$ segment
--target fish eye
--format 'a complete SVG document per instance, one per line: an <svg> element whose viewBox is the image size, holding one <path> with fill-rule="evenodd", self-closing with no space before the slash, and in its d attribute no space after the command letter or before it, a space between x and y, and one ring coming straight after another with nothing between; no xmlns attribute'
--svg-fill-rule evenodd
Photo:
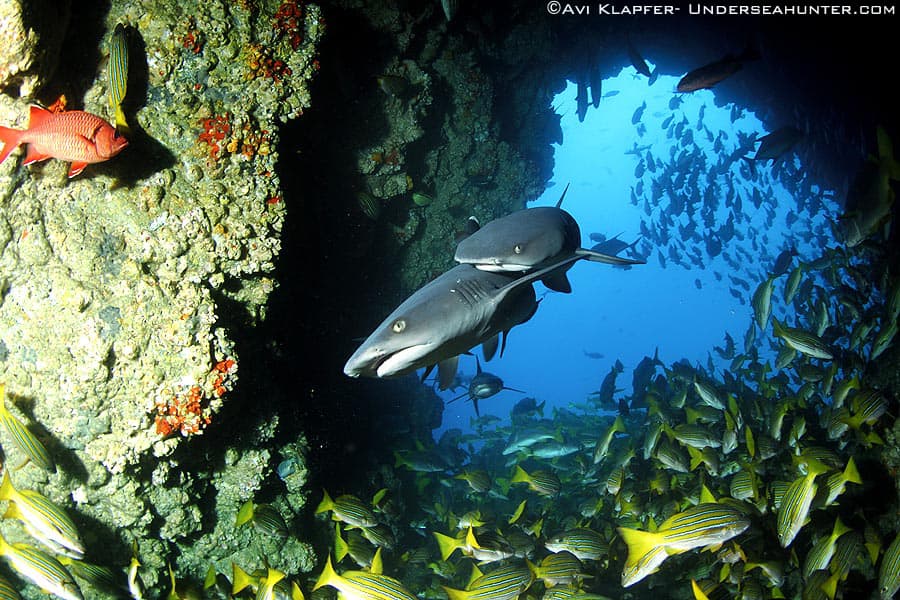
<svg viewBox="0 0 900 600"><path fill-rule="evenodd" d="M404 331L406 326L406 323L404 319L397 319L392 325L392 330L396 333L400 333Z"/></svg>
<svg viewBox="0 0 900 600"><path fill-rule="evenodd" d="M520 244L516 244L513 249L515 254L521 254L522 252L522 247Z"/></svg>

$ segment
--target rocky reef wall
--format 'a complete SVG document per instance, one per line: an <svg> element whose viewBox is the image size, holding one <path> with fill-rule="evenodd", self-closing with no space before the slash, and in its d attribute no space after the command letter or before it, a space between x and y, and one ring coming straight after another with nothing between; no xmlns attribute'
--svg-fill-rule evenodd
<svg viewBox="0 0 900 600"><path fill-rule="evenodd" d="M68 3L42 7L5 2L1 30L7 33L0 43L0 124L27 129L30 103L56 104L112 119L106 74L111 33L118 23L127 25L130 71L125 105L129 147L111 161L89 165L81 175L67 179L68 164L57 159L24 167L18 151L0 165L0 379L6 383L7 406L45 442L59 467L51 474L28 465L12 474L18 488L37 489L74 514L91 562L122 568L132 540L138 543L139 576L148 586L162 580L168 558L178 572L201 577L211 564L225 571L246 552L248 570L260 565L261 556L288 572L311 568L310 547L296 540L254 548L251 528L236 531L233 517L284 457L260 446L271 439L276 422L258 429L244 422L243 437L216 438L220 447L204 446L193 441L217 421L217 414L233 399L242 361L234 341L242 336L235 324L254 324L265 314L287 208L276 167L281 124L300 115L310 102L308 84L317 72L316 47L326 29L317 6L296 1L170 2L147 0L98 6L90 3L69 17ZM20 464L24 457L8 436L0 437L7 464ZM292 481L305 481L305 463L300 462ZM302 455L302 442L294 442L287 454Z"/></svg>

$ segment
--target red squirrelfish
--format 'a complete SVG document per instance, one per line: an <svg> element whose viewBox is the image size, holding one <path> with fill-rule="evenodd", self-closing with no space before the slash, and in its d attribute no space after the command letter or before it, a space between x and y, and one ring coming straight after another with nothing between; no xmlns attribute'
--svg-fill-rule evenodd
<svg viewBox="0 0 900 600"><path fill-rule="evenodd" d="M37 106L32 106L30 110L29 127L24 131L0 126L0 142L4 143L0 155L0 164L4 161L12 151L21 144L29 144L24 162L26 165L52 158L72 162L67 176L72 177L79 174L87 164L106 161L119 153L128 145L128 141L117 132L115 128L103 119L93 114L76 110L54 113Z"/></svg>

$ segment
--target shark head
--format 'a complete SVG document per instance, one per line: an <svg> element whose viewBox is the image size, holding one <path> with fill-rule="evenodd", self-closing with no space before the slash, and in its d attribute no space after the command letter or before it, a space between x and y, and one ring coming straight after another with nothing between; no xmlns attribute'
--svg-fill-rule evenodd
<svg viewBox="0 0 900 600"><path fill-rule="evenodd" d="M348 360L344 367L344 373L351 377L391 377L405 374L421 367L425 358L433 353L441 342L439 332L433 323L425 323L411 315L396 314L400 311L395 311L371 334Z"/></svg>

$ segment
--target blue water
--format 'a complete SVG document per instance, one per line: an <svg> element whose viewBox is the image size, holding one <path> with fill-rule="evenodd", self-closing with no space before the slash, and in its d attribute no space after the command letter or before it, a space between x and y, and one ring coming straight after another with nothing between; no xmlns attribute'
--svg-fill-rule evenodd
<svg viewBox="0 0 900 600"><path fill-rule="evenodd" d="M687 241L686 248L700 247L706 268L685 268L669 260L664 269L656 255L659 247L665 255L668 249L649 239L652 250L645 264L626 270L596 263L578 262L569 272L573 294L546 293L533 320L511 331L505 354L481 366L502 378L507 386L517 388L545 403L545 416L551 416L553 407L577 409L599 385L617 358L626 368L616 381L624 396L632 393L632 368L658 348L660 360L667 365L681 359L707 366L711 353L718 376L730 364L711 352L729 332L741 353L744 336L754 317L749 299L781 250L796 245L801 261L817 258L825 246L836 244L829 223L838 209L829 196L806 179L796 186L802 167L792 153L776 167L756 162L756 177L749 181L741 175L742 160L736 160L730 171L717 177L723 189L730 181L743 197L741 221L736 227L745 239L733 239L724 246L740 263L740 270L706 255L703 242ZM662 122L674 113L676 123L686 116L693 138L713 165L718 157L705 133L697 128L701 107L705 105L703 122L713 134L723 130L727 135L725 155L737 146L736 132L768 134L761 121L747 111L732 123L732 105L717 107L711 89L679 96L684 102L674 110L669 108L678 78L662 76L651 86L631 66L602 82L604 92L616 90L620 93L603 99L597 109L590 107L583 122L577 120L574 82L552 102L562 116L563 144L555 147L554 185L528 207L555 205L567 182L571 184L563 206L580 224L583 247L594 245L588 236L594 231L632 242L640 236L642 219L649 224L667 210L667 200L661 200L648 217L642 200L635 207L630 201L631 191L638 182L635 170L640 157L626 152L635 146L651 145L650 154L668 162L672 145L680 152L682 140L667 137ZM435 437L451 427L470 431L474 411L469 401L446 403L443 422ZM509 423L509 410L526 394L504 391L479 403L482 415L492 414ZM746 280L752 287L741 291L744 305L729 292L729 274ZM773 315L782 319L787 312L780 300L785 277L776 282ZM796 194L815 194L815 207L797 211ZM475 373L475 357L461 356L460 373L470 376ZM720 201L715 228L725 223L730 210ZM678 238L677 225L687 223L686 215L675 215L670 238ZM766 202L758 209L749 199L755 186ZM642 175L645 196L657 174L648 171ZM645 101L647 105L638 124L631 123L635 111ZM446 401L466 391L461 388L440 394ZM775 345L763 343L761 356L773 356ZM535 285L538 298L547 290L540 284ZM808 244L798 233L814 234ZM698 212L698 232L706 232ZM788 225L789 210L799 218ZM603 358L589 358L585 352L603 354ZM746 254L737 255L739 245Z"/></svg>

